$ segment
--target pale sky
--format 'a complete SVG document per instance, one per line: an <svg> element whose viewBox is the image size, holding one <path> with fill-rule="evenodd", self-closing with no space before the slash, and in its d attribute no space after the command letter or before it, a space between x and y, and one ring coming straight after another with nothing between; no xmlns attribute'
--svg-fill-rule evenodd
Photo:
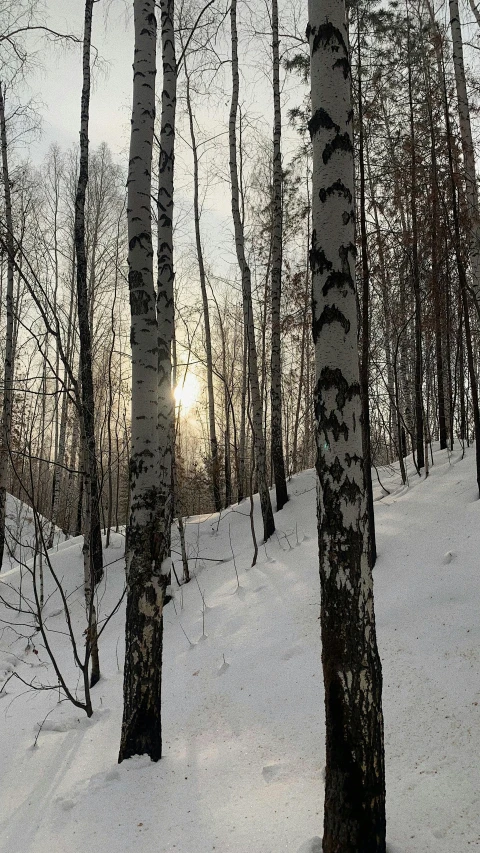
<svg viewBox="0 0 480 853"><path fill-rule="evenodd" d="M94 85L91 99L90 140L93 149L106 140L115 155L128 150L128 139L131 105L133 46L133 19L131 13L131 4L116 0L107 4L102 0L94 8L92 41L99 50L102 62L93 74ZM35 73L30 83L32 94L45 104L39 109L43 116L43 138L31 147L31 157L39 160L52 142L57 142L63 149L77 142L80 112L81 74L81 47L46 47L43 41L38 56L43 67ZM83 29L84 3L80 0L47 0L48 17L46 23L55 30L82 35Z"/></svg>
<svg viewBox="0 0 480 853"><path fill-rule="evenodd" d="M99 49L100 61L92 76L89 138L91 151L104 141L108 144L116 161L127 170L132 90L133 34L133 3L129 0L101 0L94 5L92 42ZM235 279L237 273L231 216L228 170L228 115L231 95L230 66L227 62L216 80L219 85L219 93L194 98L194 110L197 121L197 143L216 135L219 141L201 149L200 181L203 203L202 235L207 260L220 275ZM31 35L28 44L30 50L37 46L38 66L29 79L29 95L33 97L42 118L42 136L30 142L25 153L39 165L52 143L56 143L64 150L78 144L82 79L81 46L47 45L44 38ZM273 108L271 92L270 38L268 34L252 37L253 29L266 27L264 0L256 0L252 7L243 2L238 8L240 41L241 83L240 102L250 121L253 135L245 159L255 162L257 137L268 144L273 123ZM182 84L180 80L177 104L175 223L178 228L176 242L176 267L179 274L181 261L188 266L194 243L191 213L192 201L192 164L189 146ZM83 36L84 0L44 0L47 13L43 22L56 31ZM304 91L292 74L283 93L283 107L300 104ZM296 28L294 7L299 6L300 32L305 30L307 9L303 0L284 0L285 17L295 22L289 26ZM299 140L284 118L284 150L295 148ZM159 43L157 91L161 95L161 56ZM220 48L225 59L230 55L227 42ZM227 0L219 0L217 7L227 9Z"/></svg>

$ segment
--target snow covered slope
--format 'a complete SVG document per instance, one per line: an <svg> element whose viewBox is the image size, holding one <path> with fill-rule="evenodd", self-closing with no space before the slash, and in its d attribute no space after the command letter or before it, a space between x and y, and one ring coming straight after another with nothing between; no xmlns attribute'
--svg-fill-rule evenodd
<svg viewBox="0 0 480 853"><path fill-rule="evenodd" d="M7 493L6 504L6 544L3 571L7 570L30 559L35 551L35 524L33 511L30 506L17 498ZM44 524L45 535L47 536L50 528L49 523L43 516L39 516L40 523ZM56 527L55 544L64 539L63 533Z"/></svg>
<svg viewBox="0 0 480 853"><path fill-rule="evenodd" d="M247 502L221 515L191 519L186 526L193 578L166 608L164 654L164 758L157 765L142 756L117 765L122 700L123 608L109 622L100 645L102 679L94 691L95 714L90 721L67 702L58 703L58 692L33 692L13 677L0 694L0 850L4 853L205 853L291 853L315 851L322 832L324 741L314 474L310 471L292 478L289 504L275 517L279 534L259 550L257 566L250 568L252 555ZM480 503L476 498L474 455L438 453L427 481L410 472L410 489L401 488L397 471L383 469L375 491L379 559L374 573L378 632L384 675L389 850L393 853L460 853L480 847L480 742L479 605ZM14 671L28 682L56 684L38 633L25 640L27 616L0 607L0 639L0 686ZM52 555L52 564L70 592L71 613L81 638L83 621L81 540L69 540ZM99 592L101 618L116 604L123 588L122 536L115 536L105 555L108 579ZM52 594L45 607L58 660L74 689L77 679L68 642L58 595ZM14 570L0 591L13 605L18 599ZM38 726L49 712L34 747Z"/></svg>

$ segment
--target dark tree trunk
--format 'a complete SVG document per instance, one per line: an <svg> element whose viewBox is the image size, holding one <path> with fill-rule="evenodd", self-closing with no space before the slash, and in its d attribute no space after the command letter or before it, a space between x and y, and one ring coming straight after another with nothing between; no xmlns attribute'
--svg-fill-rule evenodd
<svg viewBox="0 0 480 853"><path fill-rule="evenodd" d="M407 25L408 79L410 125L411 166L411 206L412 228L412 256L411 263L415 310L414 322L415 326L415 430L416 462L419 475L421 470L425 467L424 444L423 392L422 331L420 280L418 253L417 198L417 180L416 147L413 100L412 65L410 35L410 23L408 19Z"/></svg>
<svg viewBox="0 0 480 853"><path fill-rule="evenodd" d="M271 293L272 321L271 359L271 382L270 386L271 406L271 452L276 492L276 508L279 512L288 500L283 449L281 368L281 296L282 274L282 235L283 229L282 186L281 131L281 114L279 69L280 65L279 52L278 0L272 0L273 86L274 114L273 155L272 244Z"/></svg>
<svg viewBox="0 0 480 853"><path fill-rule="evenodd" d="M368 523L368 548L371 567L375 566L376 558L376 543L373 492L371 469L372 465L370 428L369 383L369 348L370 343L369 290L369 271L366 220L365 187L364 136L363 120L361 42L360 21L360 12L357 10L358 74L358 118L359 132L360 213L361 259L362 281L361 304L361 342L360 381L362 405L362 432L364 467L367 501Z"/></svg>
<svg viewBox="0 0 480 853"><path fill-rule="evenodd" d="M11 434L14 368L14 310L13 298L14 286L14 245L11 191L8 162L8 153L5 112L4 84L0 80L0 122L2 165L2 173L4 188L6 230L5 243L7 250L6 330L5 335L5 348L3 402L0 441L0 572L2 568L5 545L6 500L9 465L9 457L11 446Z"/></svg>
<svg viewBox="0 0 480 853"><path fill-rule="evenodd" d="M83 423L82 433L85 444L84 460L85 464L84 476L86 489L88 493L88 513L85 513L85 552L85 560L89 561L95 584L99 583L103 576L103 561L100 516L100 496L98 478L95 430L94 395L92 365L92 350L87 281L87 265L85 243L85 203L88 180L89 155L88 150L89 145L88 136L90 92L90 55L92 16L94 0L86 0L85 11L83 54L83 83L81 103L80 154L78 181L75 202L75 221L74 226L76 261L77 306L80 346L81 405L81 416Z"/></svg>

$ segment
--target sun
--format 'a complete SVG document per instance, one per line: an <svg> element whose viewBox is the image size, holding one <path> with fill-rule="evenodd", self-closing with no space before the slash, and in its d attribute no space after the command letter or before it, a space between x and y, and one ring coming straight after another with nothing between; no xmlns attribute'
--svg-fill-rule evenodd
<svg viewBox="0 0 480 853"><path fill-rule="evenodd" d="M174 390L174 397L176 406L180 408L183 415L188 414L189 412L198 401L200 390L200 386L196 377L192 374L188 372L181 382L177 384Z"/></svg>

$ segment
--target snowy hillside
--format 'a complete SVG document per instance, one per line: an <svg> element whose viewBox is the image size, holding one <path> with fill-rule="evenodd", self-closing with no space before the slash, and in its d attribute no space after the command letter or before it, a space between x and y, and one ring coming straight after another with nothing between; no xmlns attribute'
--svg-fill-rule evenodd
<svg viewBox="0 0 480 853"><path fill-rule="evenodd" d="M191 519L186 526L193 579L165 610L163 735L165 756L157 765L142 756L117 765L122 705L123 607L112 617L100 641L102 679L93 692L95 712L90 721L67 702L58 703L58 691L31 691L24 682L54 686L57 682L38 633L26 627L29 617L0 605L0 800L2 807L0 846L1 853L203 853L293 853L320 850L312 840L322 835L324 740L314 473L310 471L294 477L289 486L291 501L275 518L279 534L259 550L258 564L251 569L252 549L246 503L220 515ZM387 832L390 853L463 853L480 847L480 621L480 503L477 499L472 450L462 461L460 453L437 452L427 481L410 472L410 489L400 487L398 473L383 468L378 474L385 489L375 485L378 559L374 574L379 645L383 663L387 780ZM69 591L70 609L80 638L84 627L81 540L63 542L52 555L52 566ZM101 619L113 608L124 590L123 539L117 535L105 553L106 581L99 590ZM45 609L58 661L72 688L80 691L58 594L51 594ZM1 596L13 605L18 601L18 573L14 568L0 585Z"/></svg>
<svg viewBox="0 0 480 853"><path fill-rule="evenodd" d="M15 497L7 493L6 508L6 544L4 558L4 571L31 559L35 551L35 541L36 537L34 515L32 508L27 504ZM49 522L41 516L39 516L40 523L44 525L44 534L48 537L49 527ZM56 528L55 545L65 537L60 530Z"/></svg>

